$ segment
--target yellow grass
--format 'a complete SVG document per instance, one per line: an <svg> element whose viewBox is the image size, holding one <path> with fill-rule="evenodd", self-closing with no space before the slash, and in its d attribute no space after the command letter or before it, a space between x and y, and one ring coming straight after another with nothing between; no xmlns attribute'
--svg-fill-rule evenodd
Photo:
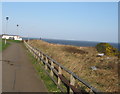
<svg viewBox="0 0 120 94"><path fill-rule="evenodd" d="M60 63L66 67L70 70L77 74L78 76L87 81L93 86L98 89L102 91L103 92L117 92L118 90L118 71L117 67L118 59L117 57L110 57L110 59L107 59L108 56L98 57L97 56L98 53L94 47L79 47L67 45L64 45L52 44L39 40L31 40L29 43L33 46L38 48L45 53L51 57L55 60ZM92 71L91 66L96 66L97 68L97 70L93 70Z"/></svg>

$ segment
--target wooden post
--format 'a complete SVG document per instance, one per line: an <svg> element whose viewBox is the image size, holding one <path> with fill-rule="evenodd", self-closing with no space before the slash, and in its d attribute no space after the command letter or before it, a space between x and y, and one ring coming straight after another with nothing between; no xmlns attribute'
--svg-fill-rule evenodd
<svg viewBox="0 0 120 94"><path fill-rule="evenodd" d="M44 55L42 53L42 59L44 59Z"/></svg>
<svg viewBox="0 0 120 94"><path fill-rule="evenodd" d="M39 56L41 59L41 52L39 52Z"/></svg>
<svg viewBox="0 0 120 94"><path fill-rule="evenodd" d="M34 56L36 59L36 55L34 51Z"/></svg>
<svg viewBox="0 0 120 94"><path fill-rule="evenodd" d="M75 84L75 79L72 75L71 73L70 80L70 84L74 86ZM73 91L70 87L70 94L73 94Z"/></svg>
<svg viewBox="0 0 120 94"><path fill-rule="evenodd" d="M60 66L59 65L58 75L62 75L62 70ZM58 76L58 85L62 84L61 83L61 80Z"/></svg>
<svg viewBox="0 0 120 94"><path fill-rule="evenodd" d="M35 58L37 59L36 49L35 52Z"/></svg>
<svg viewBox="0 0 120 94"><path fill-rule="evenodd" d="M40 56L40 52L38 52L38 60L39 62L41 57Z"/></svg>
<svg viewBox="0 0 120 94"><path fill-rule="evenodd" d="M40 57L40 52L38 52L38 56Z"/></svg>
<svg viewBox="0 0 120 94"><path fill-rule="evenodd" d="M39 62L39 52L37 50L37 59Z"/></svg>
<svg viewBox="0 0 120 94"><path fill-rule="evenodd" d="M47 70L48 69L47 64L46 64L45 63L45 70ZM46 63L47 63L48 63L48 58L46 56Z"/></svg>
<svg viewBox="0 0 120 94"><path fill-rule="evenodd" d="M37 55L37 60L40 61L40 57L38 56Z"/></svg>
<svg viewBox="0 0 120 94"><path fill-rule="evenodd" d="M52 67L50 74L53 78L53 74L54 74L52 69L54 68L54 64L52 60L51 63L51 69Z"/></svg>
<svg viewBox="0 0 120 94"><path fill-rule="evenodd" d="M37 53L35 49L36 58L37 60Z"/></svg>
<svg viewBox="0 0 120 94"><path fill-rule="evenodd" d="M92 88L91 88L89 93L92 94L93 94L93 92Z"/></svg>
<svg viewBox="0 0 120 94"><path fill-rule="evenodd" d="M37 50L37 55L38 57L39 53Z"/></svg>
<svg viewBox="0 0 120 94"><path fill-rule="evenodd" d="M41 52L41 60L45 59L44 58L44 56ZM44 64L43 60L42 63Z"/></svg>
<svg viewBox="0 0 120 94"><path fill-rule="evenodd" d="M33 48L33 53L35 58L35 52Z"/></svg>

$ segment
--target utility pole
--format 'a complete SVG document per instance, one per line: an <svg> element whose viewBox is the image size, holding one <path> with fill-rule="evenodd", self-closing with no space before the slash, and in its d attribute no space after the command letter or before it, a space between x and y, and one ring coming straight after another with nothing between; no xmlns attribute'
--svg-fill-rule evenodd
<svg viewBox="0 0 120 94"><path fill-rule="evenodd" d="M6 35L7 33L7 28L9 17L6 17ZM5 39L5 46L6 44L6 37Z"/></svg>

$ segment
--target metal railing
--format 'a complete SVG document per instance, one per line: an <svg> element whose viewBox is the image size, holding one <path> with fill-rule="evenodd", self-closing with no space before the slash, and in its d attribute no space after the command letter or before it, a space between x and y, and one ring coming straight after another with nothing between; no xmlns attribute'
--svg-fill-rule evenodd
<svg viewBox="0 0 120 94"><path fill-rule="evenodd" d="M43 52L36 48L31 46L26 42L24 40L24 43L27 48L34 56L38 61L40 61L44 64L44 68L46 72L53 81L62 92L67 92L67 94L72 93L77 94L90 93L97 94L101 92L92 86L90 84L79 77L77 75L66 68L59 63L57 62L47 55L43 53Z"/></svg>

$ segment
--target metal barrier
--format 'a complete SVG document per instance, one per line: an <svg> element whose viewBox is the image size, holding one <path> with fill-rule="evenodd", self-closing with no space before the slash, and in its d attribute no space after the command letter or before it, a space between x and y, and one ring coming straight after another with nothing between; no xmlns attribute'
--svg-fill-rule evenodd
<svg viewBox="0 0 120 94"><path fill-rule="evenodd" d="M43 53L43 52L36 48L31 46L26 42L24 40L24 43L27 48L34 56L37 60L42 62L44 64L44 68L46 72L53 81L62 92L66 92L67 94L71 93L76 94L81 94L90 93L97 94L101 92L99 91L95 88L93 87L88 83L79 77L77 75L66 68L59 63L57 62L47 55Z"/></svg>

